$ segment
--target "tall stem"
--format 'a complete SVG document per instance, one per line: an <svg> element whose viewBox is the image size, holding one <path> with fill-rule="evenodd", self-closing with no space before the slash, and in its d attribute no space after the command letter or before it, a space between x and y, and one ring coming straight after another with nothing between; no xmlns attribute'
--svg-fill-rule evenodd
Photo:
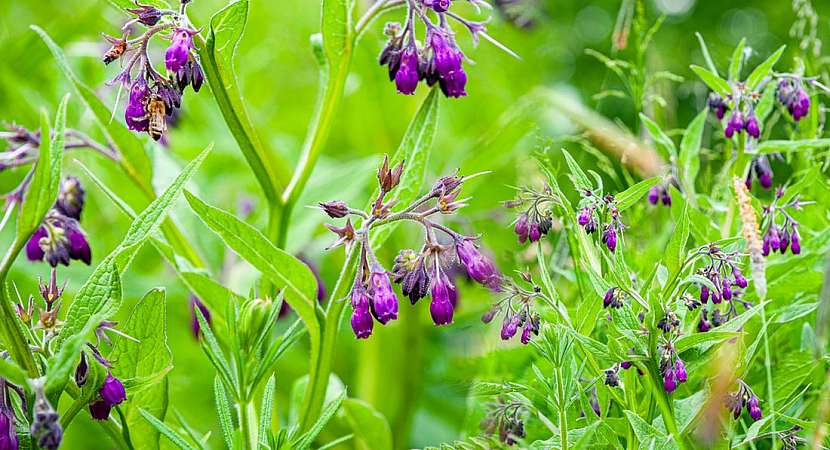
<svg viewBox="0 0 830 450"><path fill-rule="evenodd" d="M257 434L256 413L253 401L248 400L238 402L239 414L239 419L242 431L243 441L247 449L254 450L258 448Z"/></svg>
<svg viewBox="0 0 830 450"><path fill-rule="evenodd" d="M568 433L567 412L564 388L564 376L562 367L556 367L557 379L557 385L559 400L559 421L561 450L568 450Z"/></svg>
<svg viewBox="0 0 830 450"><path fill-rule="evenodd" d="M31 352L27 341L19 325L18 317L12 306L12 299L8 297L8 292L6 288L6 278L10 268L25 244L27 240L17 237L0 263L0 327L5 342L14 361L24 369L29 377L34 378L39 376L39 369Z"/></svg>

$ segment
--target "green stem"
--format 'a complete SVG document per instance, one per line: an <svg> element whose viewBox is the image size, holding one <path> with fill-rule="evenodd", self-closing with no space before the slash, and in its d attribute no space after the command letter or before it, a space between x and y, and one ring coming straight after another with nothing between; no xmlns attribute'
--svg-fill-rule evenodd
<svg viewBox="0 0 830 450"><path fill-rule="evenodd" d="M351 251L344 264L344 268L339 277L329 300L325 315L321 320L322 336L319 356L313 357L309 369L309 379L304 400L303 413L300 423L300 430L307 430L320 414L324 402L335 351L335 346L341 318L347 302L339 300L347 296L350 282L355 270L359 250L356 246Z"/></svg>
<svg viewBox="0 0 830 450"><path fill-rule="evenodd" d="M243 441L248 449L255 450L258 448L257 434L256 413L253 401L245 401L238 404L240 419L239 417L243 437Z"/></svg>
<svg viewBox="0 0 830 450"><path fill-rule="evenodd" d="M321 78L323 89L316 113L305 141L300 159L289 183L283 192L280 200L283 206L277 243L277 247L284 248L287 241L288 231L292 211L308 180L314 168L330 132L332 123L338 106L341 99L351 59L351 46L346 46L336 66L325 65L321 71Z"/></svg>
<svg viewBox="0 0 830 450"><path fill-rule="evenodd" d="M124 440L124 436L119 426L109 419L104 421L96 421L97 424L104 429L105 433L110 437L112 441L119 449L126 450L133 450L132 444L129 442ZM81 392L79 388L72 383L67 385L66 392L74 399L80 398Z"/></svg>
<svg viewBox="0 0 830 450"><path fill-rule="evenodd" d="M134 449L133 448L130 435L129 429L126 418L120 407L116 404L115 409L119 417L121 424L122 435L125 442L130 450Z"/></svg>
<svg viewBox="0 0 830 450"><path fill-rule="evenodd" d="M663 389L660 382L657 370L648 370L650 383L652 389L653 397L656 401L657 405L661 412L666 429L673 437L679 450L684 450L684 444L683 439L679 432L671 405L670 406L668 395Z"/></svg>
<svg viewBox="0 0 830 450"><path fill-rule="evenodd" d="M5 255L0 263L0 327L2 331L3 339L13 360L25 370L30 378L36 378L40 376L40 372L21 327L17 314L14 310L6 288L6 280L10 268L25 244L27 239L17 237Z"/></svg>
<svg viewBox="0 0 830 450"><path fill-rule="evenodd" d="M566 402L564 388L564 376L562 367L556 367L557 379L557 387L559 399L559 418L560 436L561 450L568 450L568 430L567 415Z"/></svg>
<svg viewBox="0 0 830 450"><path fill-rule="evenodd" d="M761 308L760 313L762 324L764 351L764 362L766 375L768 403L769 407L772 439L772 444L773 448L777 448L778 439L776 438L777 434L775 414L776 414L775 406L771 359L770 354L770 349L768 340L767 325L767 320L765 312L765 299L760 299Z"/></svg>

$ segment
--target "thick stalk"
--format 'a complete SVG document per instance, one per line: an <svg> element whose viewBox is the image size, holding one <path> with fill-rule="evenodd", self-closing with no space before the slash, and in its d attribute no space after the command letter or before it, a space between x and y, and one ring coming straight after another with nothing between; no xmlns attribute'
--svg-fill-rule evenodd
<svg viewBox="0 0 830 450"><path fill-rule="evenodd" d="M647 377L650 381L650 385L652 389L653 397L656 401L657 405L661 412L666 429L675 441L679 450L684 450L685 447L683 439L679 432L671 405L670 405L668 396L663 389L657 375L657 371L649 370L649 376Z"/></svg>
<svg viewBox="0 0 830 450"><path fill-rule="evenodd" d="M559 417L560 439L561 450L568 450L568 433L567 412L564 388L564 376L562 367L556 367L557 379L557 386L559 401Z"/></svg>
<svg viewBox="0 0 830 450"><path fill-rule="evenodd" d="M351 46L347 46L342 57L336 66L328 66L328 74L323 68L323 89L313 122L305 141L300 159L291 179L281 196L282 209L277 247L284 248L287 241L288 231L292 211L308 180L315 166L324 145L327 140L336 111L341 99L351 59Z"/></svg>
<svg viewBox="0 0 830 450"><path fill-rule="evenodd" d="M321 321L322 335L319 357L313 357L309 369L309 379L304 400L303 415L300 422L300 428L305 431L310 427L319 415L324 402L335 351L335 346L341 318L347 302L340 300L347 296L359 252L357 248L353 248L344 264L344 268L339 277L329 300L324 317Z"/></svg>
<svg viewBox="0 0 830 450"><path fill-rule="evenodd" d="M242 431L243 439L247 449L254 450L258 449L257 432L257 421L255 407L253 401L242 401L238 403L239 413L239 419Z"/></svg>

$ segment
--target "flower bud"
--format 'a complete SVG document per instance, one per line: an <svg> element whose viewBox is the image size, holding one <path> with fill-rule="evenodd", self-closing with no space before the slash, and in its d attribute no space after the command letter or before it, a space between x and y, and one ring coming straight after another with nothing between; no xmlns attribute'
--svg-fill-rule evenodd
<svg viewBox="0 0 830 450"><path fill-rule="evenodd" d="M239 327L240 342L244 348L254 344L258 336L263 332L263 328L266 322L271 310L274 306L274 302L269 299L256 298L247 302L242 308L239 318Z"/></svg>
<svg viewBox="0 0 830 450"><path fill-rule="evenodd" d="M108 420L110 412L112 407L105 401L101 400L97 400L89 404L89 409L91 417L95 420L100 421Z"/></svg>
<svg viewBox="0 0 830 450"><path fill-rule="evenodd" d="M189 60L190 50L194 48L192 36L197 32L183 28L176 28L173 33L171 45L167 49L165 53L165 65L168 71L175 73L182 69Z"/></svg>
<svg viewBox="0 0 830 450"><path fill-rule="evenodd" d="M357 339L366 339L372 334L373 326L373 322L370 310L370 298L364 288L358 285L353 288L351 294L351 302L353 310L351 318L351 323L352 329Z"/></svg>
<svg viewBox="0 0 830 450"><path fill-rule="evenodd" d="M479 251L470 239L463 238L455 241L457 256L466 269L470 277L483 285L495 290L499 289L500 279L500 275L491 261Z"/></svg>
<svg viewBox="0 0 830 450"><path fill-rule="evenodd" d="M442 325L451 324L453 320L453 306L451 299L455 292L455 288L445 274L438 272L434 278L433 285L431 290L432 300L430 304L430 314L435 325Z"/></svg>
<svg viewBox="0 0 830 450"><path fill-rule="evenodd" d="M111 406L117 405L127 399L125 389L121 381L110 373L108 373L99 391L100 398Z"/></svg>
<svg viewBox="0 0 830 450"><path fill-rule="evenodd" d="M760 420L763 416L762 411L759 406L759 401L758 396L752 395L747 402L747 409L752 419L756 421Z"/></svg>
<svg viewBox="0 0 830 450"><path fill-rule="evenodd" d="M74 219L79 220L84 204L85 192L79 180L73 176L67 176L61 183L59 193L54 208L66 216Z"/></svg>
<svg viewBox="0 0 830 450"><path fill-rule="evenodd" d="M81 353L80 361L75 371L74 378L75 382L78 387L82 387L86 383L89 373L89 366L87 360L86 354L83 350Z"/></svg>
<svg viewBox="0 0 830 450"><path fill-rule="evenodd" d="M407 46L400 55L400 64L395 75L395 83L398 93L406 95L412 95L416 90L419 80L418 68L419 64L417 51L414 46Z"/></svg>
<svg viewBox="0 0 830 450"><path fill-rule="evenodd" d="M675 362L674 369L676 374L677 380L681 383L687 382L687 374L684 362L678 357Z"/></svg>
<svg viewBox="0 0 830 450"><path fill-rule="evenodd" d="M148 5L138 5L138 8L127 9L128 12L137 15L136 20L140 23L147 26L153 26L158 23L162 16L162 12L156 7Z"/></svg>
<svg viewBox="0 0 830 450"><path fill-rule="evenodd" d="M676 390L678 383L678 379L675 372L672 368L669 368L663 372L663 387L666 392L670 393Z"/></svg>
<svg viewBox="0 0 830 450"><path fill-rule="evenodd" d="M0 449L7 450L17 450L19 443L15 425L14 410L9 406L4 404L0 406Z"/></svg>
<svg viewBox="0 0 830 450"><path fill-rule="evenodd" d="M505 317L502 327L501 332L501 340L508 340L514 336L517 332L519 323L521 319L519 314L515 314L509 317Z"/></svg>
<svg viewBox="0 0 830 450"><path fill-rule="evenodd" d="M337 200L333 201L319 203L320 208L331 218L342 218L348 215L349 209L346 203L342 201Z"/></svg>
<svg viewBox="0 0 830 450"><path fill-rule="evenodd" d="M371 310L377 320L384 325L390 321L397 319L398 309L398 303L397 298L393 290L387 273L380 266L376 264L372 270L370 277L370 285L372 298L371 305Z"/></svg>
<svg viewBox="0 0 830 450"><path fill-rule="evenodd" d="M40 449L45 450L57 450L62 440L63 432L62 428L59 422L59 416L47 399L43 391L42 385L36 389L36 398L33 410L33 419L30 430L31 435L35 440Z"/></svg>

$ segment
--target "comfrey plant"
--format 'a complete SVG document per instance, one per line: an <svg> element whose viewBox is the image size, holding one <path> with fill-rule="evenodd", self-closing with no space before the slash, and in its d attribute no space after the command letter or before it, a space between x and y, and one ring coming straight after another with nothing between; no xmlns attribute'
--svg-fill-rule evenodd
<svg viewBox="0 0 830 450"><path fill-rule="evenodd" d="M364 339L372 335L374 320L383 325L398 318L398 300L391 283L400 283L402 292L414 306L422 297L431 296L430 314L435 325L451 325L458 293L449 275L452 264L460 263L472 279L493 290L500 290L502 277L488 257L481 252L475 242L477 238L463 235L435 221L433 215L452 215L465 204L466 199L459 198L463 183L470 178L456 174L443 177L436 181L429 192L396 212L391 212L398 200L388 197L399 184L404 167L404 160L391 169L387 156L377 173L379 190L368 211L353 209L340 200L320 203L320 207L330 218L342 218L350 216L360 219L360 226L356 231L349 218L343 227L328 226L339 237L330 248L341 246L359 253L357 267L349 296L352 309L351 325L356 338ZM371 242L372 229L400 221L409 221L421 225L424 230L424 241L419 250L405 249L396 257L392 272L388 272L377 258ZM446 239L443 244L436 233L442 233Z"/></svg>
<svg viewBox="0 0 830 450"><path fill-rule="evenodd" d="M185 10L190 1L183 1L178 11L163 9L150 5L139 5L126 11L135 16L123 25L120 37L103 36L112 45L102 58L105 65L124 58L123 70L112 80L111 84L119 83L128 90L128 101L125 108L125 122L130 130L148 133L156 141L160 140L166 131L169 118L181 107L184 90L189 86L198 93L204 81L204 75L194 43L194 36L198 33L190 23ZM165 51L165 75L160 74L155 68L148 52L152 38L169 32L167 38L171 42ZM129 39L137 26L147 27L139 37Z"/></svg>

